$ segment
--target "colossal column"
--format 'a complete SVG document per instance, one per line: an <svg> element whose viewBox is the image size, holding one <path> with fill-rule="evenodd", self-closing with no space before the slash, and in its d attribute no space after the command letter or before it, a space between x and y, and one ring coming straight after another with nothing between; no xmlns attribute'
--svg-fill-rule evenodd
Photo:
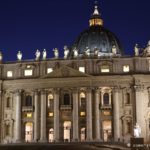
<svg viewBox="0 0 150 150"><path fill-rule="evenodd" d="M59 141L59 89L55 89L54 92L54 141L57 142Z"/></svg>
<svg viewBox="0 0 150 150"><path fill-rule="evenodd" d="M86 106L86 140L89 141L93 140L92 133L92 89L90 88L88 88L87 91Z"/></svg>
<svg viewBox="0 0 150 150"><path fill-rule="evenodd" d="M21 108L21 93L22 91L21 90L17 90L15 93L16 108L15 123L16 121L15 132L15 139L16 143L20 143L22 139L21 136L21 111L22 113Z"/></svg>
<svg viewBox="0 0 150 150"><path fill-rule="evenodd" d="M120 120L119 105L119 97L120 99L119 94L119 90L121 90L117 87L114 87L113 92L113 123L114 131L113 129L114 135L114 140L117 141L118 141L118 140L120 137Z"/></svg>
<svg viewBox="0 0 150 150"><path fill-rule="evenodd" d="M139 136L144 137L146 136L146 129L145 114L144 116L145 111L144 108L145 100L149 99L148 98L147 96L148 96L147 90L145 90L143 85L136 85L135 87L134 85L135 93L135 103L136 107L135 111L136 109L135 115L136 113L136 123L140 126L141 130L141 135Z"/></svg>
<svg viewBox="0 0 150 150"><path fill-rule="evenodd" d="M39 117L39 95L38 90L35 90L34 93L34 100L35 106L34 119L34 140L36 143L39 139L39 120L40 122Z"/></svg>
<svg viewBox="0 0 150 150"><path fill-rule="evenodd" d="M47 91L43 90L41 92L41 128L40 141L42 142L46 142L47 141L46 134L46 92Z"/></svg>
<svg viewBox="0 0 150 150"><path fill-rule="evenodd" d="M98 141L100 140L100 119L99 106L100 102L99 104L100 94L100 93L99 89L96 89L95 92L95 108L94 106L95 112L94 110L95 118L95 140Z"/></svg>
<svg viewBox="0 0 150 150"><path fill-rule="evenodd" d="M79 90L75 89L73 91L73 139L74 141L78 141L79 139L79 135L78 122L78 118L79 120L78 115L78 91Z"/></svg>

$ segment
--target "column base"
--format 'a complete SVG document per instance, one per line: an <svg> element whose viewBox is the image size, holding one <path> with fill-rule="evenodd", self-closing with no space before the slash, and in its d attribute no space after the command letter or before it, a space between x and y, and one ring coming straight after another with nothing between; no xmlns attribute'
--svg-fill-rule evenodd
<svg viewBox="0 0 150 150"><path fill-rule="evenodd" d="M40 139L39 142L42 143L47 143L47 139Z"/></svg>
<svg viewBox="0 0 150 150"><path fill-rule="evenodd" d="M22 143L22 140L15 140L14 144L15 143Z"/></svg>
<svg viewBox="0 0 150 150"><path fill-rule="evenodd" d="M79 142L79 139L75 138L75 139L70 140L73 142Z"/></svg>
<svg viewBox="0 0 150 150"><path fill-rule="evenodd" d="M100 139L94 139L95 142L102 142L102 140Z"/></svg>
<svg viewBox="0 0 150 150"><path fill-rule="evenodd" d="M89 139L91 138L87 139L86 138L86 142L93 142L93 139Z"/></svg>

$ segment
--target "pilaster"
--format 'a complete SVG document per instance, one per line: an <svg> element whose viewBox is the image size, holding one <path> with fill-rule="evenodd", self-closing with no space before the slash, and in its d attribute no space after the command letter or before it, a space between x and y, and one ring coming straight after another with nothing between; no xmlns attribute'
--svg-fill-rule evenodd
<svg viewBox="0 0 150 150"><path fill-rule="evenodd" d="M120 96L119 98L120 88L118 87L114 87L113 90L113 129L114 127L113 131L114 135L114 140L117 141L118 141L118 140L120 137L120 115L119 106L119 102Z"/></svg>
<svg viewBox="0 0 150 150"><path fill-rule="evenodd" d="M43 90L41 92L41 131L40 138L40 142L47 142L46 133L46 92L47 91Z"/></svg>
<svg viewBox="0 0 150 150"><path fill-rule="evenodd" d="M16 107L15 122L16 122L15 125L15 141L16 143L20 143L22 141L21 132L21 111L22 113L21 108L21 94L22 90L16 90L15 93L15 97Z"/></svg>
<svg viewBox="0 0 150 150"><path fill-rule="evenodd" d="M73 89L73 141L78 141L79 139L79 125L78 121L79 119L78 114L79 116L78 111L78 105L79 101L78 96L78 90L77 89Z"/></svg>
<svg viewBox="0 0 150 150"><path fill-rule="evenodd" d="M86 140L88 141L92 141L93 140L92 131L92 89L91 88L87 88L87 92L86 105Z"/></svg>
<svg viewBox="0 0 150 150"><path fill-rule="evenodd" d="M60 139L59 134L59 89L54 89L54 140L55 142L59 142L59 137Z"/></svg>

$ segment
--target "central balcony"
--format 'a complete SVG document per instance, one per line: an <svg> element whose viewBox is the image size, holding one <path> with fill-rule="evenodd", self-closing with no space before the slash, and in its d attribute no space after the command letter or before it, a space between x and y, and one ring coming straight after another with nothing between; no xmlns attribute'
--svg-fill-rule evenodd
<svg viewBox="0 0 150 150"><path fill-rule="evenodd" d="M71 111L72 109L72 105L60 105L60 110L65 111Z"/></svg>

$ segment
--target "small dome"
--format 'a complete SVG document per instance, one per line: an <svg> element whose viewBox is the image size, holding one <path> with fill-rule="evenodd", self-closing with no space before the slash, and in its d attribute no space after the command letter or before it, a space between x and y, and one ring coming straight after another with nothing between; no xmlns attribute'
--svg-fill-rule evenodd
<svg viewBox="0 0 150 150"><path fill-rule="evenodd" d="M101 26L92 26L88 29L84 31L79 35L77 39L73 45L73 48L77 48L79 53L80 54L84 54L86 49L88 48L90 49L90 53L94 53L94 50L97 49L103 54L105 55L112 53L112 49L115 45L117 54L123 54L123 51L121 47L120 43L118 39L115 35L114 33L113 33Z"/></svg>

